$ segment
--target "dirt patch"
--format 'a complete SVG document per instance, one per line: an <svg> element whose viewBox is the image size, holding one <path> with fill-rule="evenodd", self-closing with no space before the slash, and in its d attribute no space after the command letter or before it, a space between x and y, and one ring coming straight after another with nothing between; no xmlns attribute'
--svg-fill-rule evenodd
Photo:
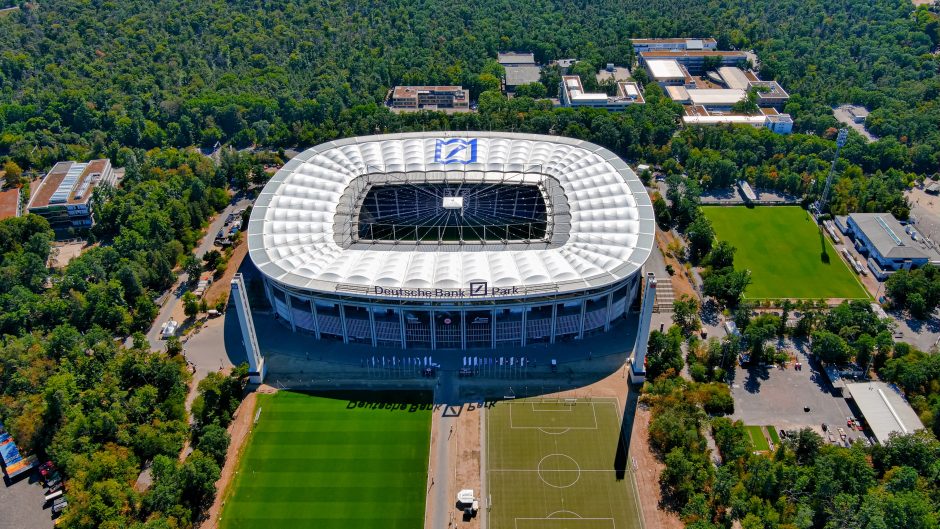
<svg viewBox="0 0 940 529"><path fill-rule="evenodd" d="M656 234L657 243L666 265L670 265L676 273L670 277L676 299L679 299L682 295L687 295L697 299L697 294L693 286L694 282L684 264L680 263L676 257L672 255L668 249L670 245L676 242L682 243L682 241L674 237L672 233L657 229Z"/></svg>
<svg viewBox="0 0 940 529"><path fill-rule="evenodd" d="M231 281L240 267L242 262L247 254L248 246L243 240L234 250L228 262L225 273L211 284L204 294L204 298L208 303L212 304L222 295L228 295Z"/></svg>
<svg viewBox="0 0 940 529"><path fill-rule="evenodd" d="M456 489L473 489L479 497L482 491L480 417L480 408L474 405L465 405L464 409L457 421L455 432L457 452L456 471ZM479 529L482 517L482 513L464 522L459 514L455 517L458 521L457 527L472 529Z"/></svg>
<svg viewBox="0 0 940 529"><path fill-rule="evenodd" d="M641 405L637 408L631 436L631 456L636 465L635 476L641 500L640 503L643 514L646 529L680 529L685 526L674 513L663 510L659 507L662 498L659 481L664 465L659 461L649 445L649 426L651 419L651 412Z"/></svg>
<svg viewBox="0 0 940 529"><path fill-rule="evenodd" d="M86 249L86 241L69 242L53 243L53 250L50 254L50 261L49 265L55 268L63 268L73 259L79 256Z"/></svg>
<svg viewBox="0 0 940 529"><path fill-rule="evenodd" d="M216 529L221 511L227 496L230 492L229 487L239 462L242 451L245 445L245 441L250 433L253 422L254 411L258 393L275 393L277 389L263 384L253 392L249 393L236 410L233 420L228 429L231 439L226 455L225 463L221 471L220 477L216 484L216 497L207 514L206 518L201 525L201 529Z"/></svg>
<svg viewBox="0 0 940 529"><path fill-rule="evenodd" d="M433 469L436 469L438 463L434 448L438 440L438 431L440 427L441 415L438 411L432 412L431 427L431 433L429 441L429 453L428 474L426 478L426 509L424 526L429 527L436 511L436 506L430 494L431 489L438 484L432 482L432 477ZM446 486L446 484L440 484L440 486Z"/></svg>

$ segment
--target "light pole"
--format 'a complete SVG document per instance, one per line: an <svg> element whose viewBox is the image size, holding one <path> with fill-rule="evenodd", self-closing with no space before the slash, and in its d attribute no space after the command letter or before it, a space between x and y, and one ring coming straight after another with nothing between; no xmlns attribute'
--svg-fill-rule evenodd
<svg viewBox="0 0 940 529"><path fill-rule="evenodd" d="M828 197L834 178L836 166L841 149L845 144L847 140L847 129L843 128L839 129L836 141L837 146L830 170L827 177L823 193L818 201L816 205L817 214L821 215L828 199Z"/></svg>

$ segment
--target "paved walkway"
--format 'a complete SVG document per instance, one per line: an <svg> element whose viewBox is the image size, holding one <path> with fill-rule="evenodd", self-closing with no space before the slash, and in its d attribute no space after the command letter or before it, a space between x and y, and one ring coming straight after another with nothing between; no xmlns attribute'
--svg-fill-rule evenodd
<svg viewBox="0 0 940 529"><path fill-rule="evenodd" d="M455 511L452 507L456 500L454 479L455 475L452 468L452 463L456 464L454 435L457 419L463 408L463 404L459 401L456 377L454 371L442 371L434 396L435 412L438 416L435 422L436 443L432 443L434 467L430 469L431 480L428 501L433 503L429 529L440 529L450 526Z"/></svg>
<svg viewBox="0 0 940 529"><path fill-rule="evenodd" d="M162 350L165 346L159 335L161 325L170 318L186 290L185 285L189 276L183 272L178 276L177 280L165 296L157 317L147 335L151 348L155 350ZM206 253L214 248L215 235L224 225L228 215L240 209L244 209L252 203L249 199L242 198L230 204L219 214L213 220L195 251L195 255L201 260Z"/></svg>

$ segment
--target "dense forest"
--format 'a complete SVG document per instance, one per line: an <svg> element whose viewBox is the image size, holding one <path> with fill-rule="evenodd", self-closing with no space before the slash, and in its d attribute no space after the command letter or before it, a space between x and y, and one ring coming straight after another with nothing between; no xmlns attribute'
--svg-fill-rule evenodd
<svg viewBox="0 0 940 529"><path fill-rule="evenodd" d="M218 141L273 146L309 145L348 134L418 128L512 128L518 124L487 112L464 118L394 116L380 105L388 89L395 84L463 84L476 98L490 86L482 72L499 50L531 50L542 63L571 56L596 65L632 62L630 36L716 36L721 46L756 50L763 77L779 79L794 96L788 107L800 130L822 134L836 124L828 105L843 102L867 104L873 111L868 124L876 134L890 137L933 172L940 147L940 57L932 52L940 42L937 15L894 0L849 0L842 2L787 0L680 2L673 0L592 2L551 0L524 3L490 0L456 6L443 0L382 2L216 1L113 2L52 0L29 5L0 19L0 143L22 167L46 167L53 159L104 151L115 145L138 147L213 145Z"/></svg>
<svg viewBox="0 0 940 529"><path fill-rule="evenodd" d="M36 174L58 160L107 156L128 172L120 188L95 195L97 225L88 236L94 246L61 270L47 267L52 233L42 219L28 217L0 222L0 416L26 449L56 461L68 478L70 508L62 521L69 527L193 527L210 500L228 440L224 430L240 394L240 376L206 378L189 418L183 405L189 377L179 355L149 352L140 334L126 348L117 344L149 326L156 314L155 300L193 260L190 253L208 217L229 201L228 190L265 180L256 158L226 154L218 167L189 146L304 147L350 135L417 130L503 130L559 134L594 141L632 160L655 162L671 179L671 206L658 199L659 223L691 233L693 256L706 266L706 293L734 310L747 342L709 345L688 361L696 383L675 378L691 323L654 337L651 354L662 379L649 389L657 445L667 464L666 496L692 526L704 528L738 519L743 527L937 527L938 448L932 437L909 437L877 450L823 448L809 433L767 458L742 450L739 426L711 419L732 404L716 367L743 346L758 354L774 333L810 335L819 354L850 358L874 354L874 369L904 388L927 425L940 432L937 356L878 341L885 330L850 306L827 318L810 310L794 331L770 317L753 317L739 301L749 276L733 267L733 248L712 241L707 223L696 216L696 194L740 178L800 195L816 194L834 149L834 103L861 103L872 110L866 126L883 139L870 143L851 133L831 203L833 212L887 210L906 218L908 208L901 193L917 179L937 173L940 156L940 29L936 12L898 0L710 0L703 2L648 0L425 1L175 0L43 0L0 15L0 162ZM689 129L676 134L681 110L654 85L646 86L647 103L617 114L592 109L555 109L540 96L556 92L557 70L545 72L546 87L509 100L496 91L493 60L499 50L533 51L541 64L559 58L580 58L583 73L608 62L632 64L631 37L716 36L722 48L755 49L762 77L780 81L793 97L787 106L800 133L786 138L750 128ZM381 102L395 84L462 84L479 104L479 112L392 114ZM715 470L705 455L702 432L712 427L724 464ZM154 484L142 493L133 484L149 463ZM183 463L177 457L187 439L196 449ZM933 288L915 276L916 288Z"/></svg>
<svg viewBox="0 0 940 529"><path fill-rule="evenodd" d="M858 441L848 447L831 445L809 428L778 444L770 453L755 453L746 426L723 416L733 410L724 402L731 401L727 384L708 383L710 372L724 380L723 365L733 361L743 347L760 349L767 340L784 334L804 335L811 331L814 353L829 360L837 356L873 358L884 379L895 381L904 388L925 421L936 432L940 424L929 419L937 412L937 356L920 353L901 343L892 346L890 335L866 303L845 303L828 314L806 311L797 328L788 328L778 316L766 315L742 319L743 340L734 336L702 342L688 333L689 371L697 381L689 381L679 376L683 330L679 323L657 338L670 344L656 349L657 379L644 387L643 399L653 411L648 440L665 465L660 480L665 506L678 514L688 528L703 529L736 526L746 529L844 529L935 528L940 521L940 462L940 442L928 431L893 436L886 444L870 447Z"/></svg>
<svg viewBox="0 0 940 529"><path fill-rule="evenodd" d="M158 312L154 300L175 281L175 270L186 261L208 217L229 203L229 194L223 189L230 174L194 150L124 151L119 154L128 171L120 189L96 193L98 222L89 237L99 242L61 269L48 267L53 233L45 219L34 215L0 221L0 416L24 450L54 461L66 477L70 507L60 520L68 527L191 527L211 501L229 441L225 427L241 396L243 370L236 370L232 378L214 374L201 382L191 422L185 406L190 375L184 359L176 352L153 352L141 331L148 330ZM143 468L152 465L151 491L143 493L133 486ZM180 463L179 455L186 439L196 450ZM131 335L131 347L120 346Z"/></svg>

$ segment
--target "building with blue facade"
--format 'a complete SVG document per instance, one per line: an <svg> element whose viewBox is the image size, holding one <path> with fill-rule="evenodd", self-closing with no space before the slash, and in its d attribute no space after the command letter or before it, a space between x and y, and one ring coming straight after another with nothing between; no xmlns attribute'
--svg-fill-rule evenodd
<svg viewBox="0 0 940 529"><path fill-rule="evenodd" d="M845 221L845 227L854 240L856 249L875 263L877 267L885 271L894 271L919 267L929 263L940 264L940 254L911 226L904 227L891 213L851 213Z"/></svg>

